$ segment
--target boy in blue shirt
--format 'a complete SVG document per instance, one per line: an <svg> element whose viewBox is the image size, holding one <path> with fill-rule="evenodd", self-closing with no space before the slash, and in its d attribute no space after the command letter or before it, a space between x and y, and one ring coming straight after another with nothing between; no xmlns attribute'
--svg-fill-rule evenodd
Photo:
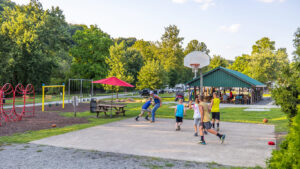
<svg viewBox="0 0 300 169"><path fill-rule="evenodd" d="M139 117L142 117L145 112L148 112L148 115L147 114L145 118L148 122L149 120L149 118L147 117L150 115L151 109L149 108L151 104L152 98L149 98L147 102L146 100L146 102L142 107L141 113L134 119L137 121L138 121Z"/></svg>
<svg viewBox="0 0 300 169"><path fill-rule="evenodd" d="M183 104L183 99L179 99L179 103L176 107L175 109L176 123L176 131L179 131L180 129L180 127L183 121L183 116L186 115L186 111Z"/></svg>

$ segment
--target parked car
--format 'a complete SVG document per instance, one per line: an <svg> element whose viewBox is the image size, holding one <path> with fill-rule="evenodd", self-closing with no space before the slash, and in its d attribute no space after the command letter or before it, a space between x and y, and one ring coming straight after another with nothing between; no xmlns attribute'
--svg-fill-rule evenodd
<svg viewBox="0 0 300 169"><path fill-rule="evenodd" d="M150 95L150 89L144 89L140 91L140 95L143 97L149 97Z"/></svg>
<svg viewBox="0 0 300 169"><path fill-rule="evenodd" d="M178 99L183 99L184 102L184 91L180 91L176 92L175 102L176 101L180 100Z"/></svg>

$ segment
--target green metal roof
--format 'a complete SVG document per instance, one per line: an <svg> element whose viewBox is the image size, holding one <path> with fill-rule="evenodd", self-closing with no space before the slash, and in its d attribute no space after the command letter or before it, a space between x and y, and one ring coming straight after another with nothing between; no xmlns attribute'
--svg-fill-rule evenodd
<svg viewBox="0 0 300 169"><path fill-rule="evenodd" d="M203 74L203 86L218 87L244 87L248 88L253 87L265 87L266 85L254 79L253 79L246 75L239 72L222 67L218 67L216 68ZM200 77L198 77L186 83L190 86L200 86Z"/></svg>

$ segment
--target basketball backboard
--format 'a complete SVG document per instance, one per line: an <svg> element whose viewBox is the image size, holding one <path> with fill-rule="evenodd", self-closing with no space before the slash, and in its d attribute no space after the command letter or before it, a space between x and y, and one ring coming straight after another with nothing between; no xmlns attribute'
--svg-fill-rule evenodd
<svg viewBox="0 0 300 169"><path fill-rule="evenodd" d="M184 66L191 68L197 68L197 67L201 69L202 68L209 65L210 61L210 59L209 55L208 55L204 52L198 51L194 51L185 56L184 61Z"/></svg>

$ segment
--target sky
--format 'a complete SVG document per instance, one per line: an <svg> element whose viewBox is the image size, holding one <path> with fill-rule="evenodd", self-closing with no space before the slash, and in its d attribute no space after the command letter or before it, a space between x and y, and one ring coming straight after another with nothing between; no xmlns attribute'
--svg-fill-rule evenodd
<svg viewBox="0 0 300 169"><path fill-rule="evenodd" d="M290 59L292 59L294 33L300 25L300 0L40 0L45 10L58 5L63 11L67 22L75 24L98 25L98 27L115 38L120 37L133 37L150 41L159 41L165 29L169 25L176 25L180 30L179 36L184 38L183 48L190 41L195 39L201 42L205 42L211 52L211 56L216 54L231 60L242 54L251 54L252 46L258 40L264 37L269 37L275 44L275 48L286 48ZM19 4L27 4L30 0L11 0Z"/></svg>

